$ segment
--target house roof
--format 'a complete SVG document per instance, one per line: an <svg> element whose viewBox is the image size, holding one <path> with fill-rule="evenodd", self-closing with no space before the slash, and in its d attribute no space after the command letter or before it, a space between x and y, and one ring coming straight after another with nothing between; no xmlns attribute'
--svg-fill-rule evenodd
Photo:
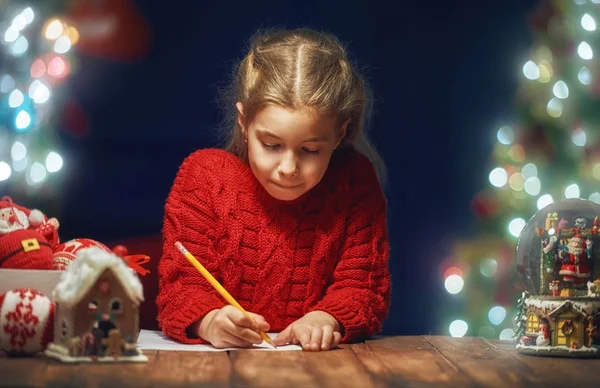
<svg viewBox="0 0 600 388"><path fill-rule="evenodd" d="M55 302L62 303L68 306L72 306L78 303L82 298L96 282L99 276L107 269L111 271L121 284L131 300L138 304L143 300L143 290L142 285L138 277L125 263L121 258L99 247L92 247L80 250L75 259L71 262L66 271L62 274L61 279L53 291L53 295Z"/></svg>
<svg viewBox="0 0 600 388"><path fill-rule="evenodd" d="M584 316L584 317L588 315L583 311L575 307L571 301L567 300L558 307L549 313L548 316L553 317L568 310L570 310L580 316Z"/></svg>

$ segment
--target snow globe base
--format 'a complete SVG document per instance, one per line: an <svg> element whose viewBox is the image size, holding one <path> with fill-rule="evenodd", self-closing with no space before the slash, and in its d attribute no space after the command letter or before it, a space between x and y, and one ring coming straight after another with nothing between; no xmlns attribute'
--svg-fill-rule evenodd
<svg viewBox="0 0 600 388"><path fill-rule="evenodd" d="M530 219L520 235L517 247L517 268L524 291L518 301L513 338L519 353L540 356L589 358L600 357L600 250L600 224L598 220L600 205L590 201L575 199L568 199L547 206Z"/></svg>

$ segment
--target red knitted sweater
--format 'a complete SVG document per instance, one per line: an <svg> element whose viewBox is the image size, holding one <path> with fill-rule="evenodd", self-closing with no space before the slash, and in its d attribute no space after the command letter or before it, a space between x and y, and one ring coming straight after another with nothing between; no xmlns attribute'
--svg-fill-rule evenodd
<svg viewBox="0 0 600 388"><path fill-rule="evenodd" d="M270 196L256 179L248 165L237 157L223 150L208 149L195 152L184 161L177 175L165 206L163 255L159 265L158 321L164 333L184 343L203 343L203 339L188 337L186 329L210 311L224 306L225 302L203 277L174 247L175 241L180 240L246 310L263 315L273 331L278 332L310 311L320 310L331 314L341 324L344 343L377 333L388 311L391 287L388 266L389 248L386 223L386 203L374 170L367 158L354 151L340 151L333 156L325 176L315 187L294 201L280 201Z"/></svg>

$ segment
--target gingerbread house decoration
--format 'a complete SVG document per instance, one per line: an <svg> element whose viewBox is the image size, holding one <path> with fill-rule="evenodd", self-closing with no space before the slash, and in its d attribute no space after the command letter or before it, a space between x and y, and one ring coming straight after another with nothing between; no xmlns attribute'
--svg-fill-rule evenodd
<svg viewBox="0 0 600 388"><path fill-rule="evenodd" d="M137 338L139 331L139 306L143 299L142 285L137 276L120 257L99 247L91 247L80 251L64 273L53 294L56 305L54 333L54 341L47 346L46 355L65 362L122 361L143 362L148 360L137 346Z"/></svg>

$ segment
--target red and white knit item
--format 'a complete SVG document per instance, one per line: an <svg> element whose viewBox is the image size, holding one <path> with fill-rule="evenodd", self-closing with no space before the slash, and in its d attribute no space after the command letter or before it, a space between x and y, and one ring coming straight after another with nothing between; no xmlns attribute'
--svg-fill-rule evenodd
<svg viewBox="0 0 600 388"><path fill-rule="evenodd" d="M48 297L35 289L23 288L10 291L0 295L0 349L11 354L34 354L44 350L47 344L52 340L54 321L55 305Z"/></svg>

